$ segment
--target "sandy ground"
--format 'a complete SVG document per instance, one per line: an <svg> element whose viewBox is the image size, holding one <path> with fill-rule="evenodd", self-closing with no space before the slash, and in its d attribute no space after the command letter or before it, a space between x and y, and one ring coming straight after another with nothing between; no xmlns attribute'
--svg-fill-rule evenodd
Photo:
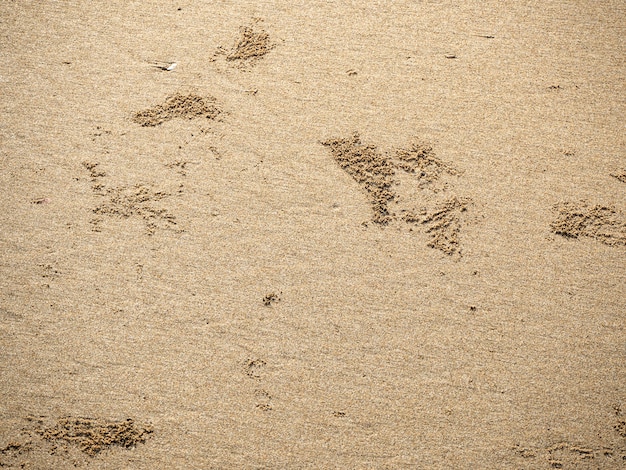
<svg viewBox="0 0 626 470"><path fill-rule="evenodd" d="M2 189L0 272L0 465L4 468L390 468L623 468L626 457L626 274L625 5L623 1L404 1L386 2L188 1L4 1L0 2L0 153Z"/></svg>

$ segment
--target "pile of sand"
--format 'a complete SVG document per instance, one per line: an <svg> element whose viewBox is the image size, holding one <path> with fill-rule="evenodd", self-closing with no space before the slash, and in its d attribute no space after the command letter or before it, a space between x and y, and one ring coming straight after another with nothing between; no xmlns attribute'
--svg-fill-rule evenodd
<svg viewBox="0 0 626 470"><path fill-rule="evenodd" d="M242 26L240 36L233 48L226 53L226 61L248 61L252 59L261 57L269 53L274 46L270 40L269 34L262 29L252 26Z"/></svg>
<svg viewBox="0 0 626 470"><path fill-rule="evenodd" d="M394 153L383 153L374 145L366 145L361 142L359 134L355 133L351 137L327 140L321 143L330 148L333 158L367 193L374 213L372 220L377 224L386 225L396 220L401 220L408 224L423 226L431 238L428 246L439 250L448 255L459 254L460 248L461 215L465 211L472 200L454 195L441 198L433 203L430 199L430 194L440 191L431 185L444 174L459 176L459 171L436 156L432 146L417 142L412 143L409 147L397 149ZM420 200L402 201L397 193L398 183L396 168L415 176L422 195L426 189L432 190ZM399 218L388 208L392 201L397 202L403 215ZM426 203L428 207L416 210L414 205Z"/></svg>
<svg viewBox="0 0 626 470"><path fill-rule="evenodd" d="M388 207L389 202L393 200L395 196L392 186L393 182L394 168L388 157L380 153L374 145L362 145L358 132L349 138L327 140L321 144L329 147L333 157L342 168L362 187L366 190L374 211L373 222L385 225L392 220Z"/></svg>
<svg viewBox="0 0 626 470"><path fill-rule="evenodd" d="M203 117L210 119L215 119L222 111L216 104L217 100L213 97L204 97L193 94L183 94L177 93L168 97L163 103L136 113L132 118L133 122L145 127L153 127L175 118L190 119Z"/></svg>

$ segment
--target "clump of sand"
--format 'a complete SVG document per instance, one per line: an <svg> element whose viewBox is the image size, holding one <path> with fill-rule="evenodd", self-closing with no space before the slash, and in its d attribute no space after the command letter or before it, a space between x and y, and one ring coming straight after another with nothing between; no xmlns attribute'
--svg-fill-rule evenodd
<svg viewBox="0 0 626 470"><path fill-rule="evenodd" d="M238 68L245 70L249 68L266 55L276 46L271 40L269 34L258 24L262 21L257 17L250 25L241 27L239 37L231 48L218 47L211 60L215 61L217 57L223 56L226 61Z"/></svg>
<svg viewBox="0 0 626 470"><path fill-rule="evenodd" d="M422 224L426 226L425 232L429 234L431 239L428 244L429 247L437 249L448 255L454 255L460 251L461 213L465 212L468 206L472 201L468 198L461 198L454 196L438 204L431 210L424 210L420 215L408 210L402 219L407 223Z"/></svg>
<svg viewBox="0 0 626 470"><path fill-rule="evenodd" d="M417 176L420 181L420 187L437 181L443 173L456 176L460 173L451 165L443 161L436 156L432 146L418 142L414 142L410 147L398 149L395 153L394 165L398 168Z"/></svg>
<svg viewBox="0 0 626 470"><path fill-rule="evenodd" d="M372 221L380 225L387 225L396 220L401 220L408 224L424 226L431 239L428 246L439 250L448 255L460 254L460 234L462 225L461 216L472 201L468 198L447 195L433 203L430 199L430 193L436 193L444 189L432 185L445 174L458 176L461 172L436 156L432 146L417 141L405 148L401 148L392 153L383 153L374 145L363 145L357 132L350 137L327 140L321 143L330 148L333 158L366 192L374 213ZM395 169L400 169L414 176L424 198L416 201L407 201L400 197L395 188L399 187L399 179ZM399 218L389 208L391 202L395 202L403 215ZM428 200L430 208L415 210L414 205Z"/></svg>
<svg viewBox="0 0 626 470"><path fill-rule="evenodd" d="M176 118L188 119L201 118L215 119L222 111L218 106L215 98L210 96L205 97L194 94L185 94L177 93L168 97L165 102L144 110L138 112L132 117L133 122L145 127L153 127Z"/></svg>
<svg viewBox="0 0 626 470"><path fill-rule="evenodd" d="M135 217L144 220L148 235L153 235L157 228L164 229L171 229L177 226L176 217L163 208L154 207L154 203L172 195L163 191L155 191L151 186L144 184L139 184L132 186L125 185L114 187L110 187L102 183L101 178L106 177L106 173L99 168L99 163L83 162L83 166L90 172L93 193L104 198L92 211L94 214L125 218ZM99 232L101 219L97 218L92 221L94 231Z"/></svg>

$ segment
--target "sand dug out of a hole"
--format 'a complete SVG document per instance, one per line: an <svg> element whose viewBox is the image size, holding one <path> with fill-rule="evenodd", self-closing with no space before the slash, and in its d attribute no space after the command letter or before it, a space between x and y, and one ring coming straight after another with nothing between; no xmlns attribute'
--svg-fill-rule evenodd
<svg viewBox="0 0 626 470"><path fill-rule="evenodd" d="M146 441L148 435L153 432L151 427L138 426L132 419L121 421L107 421L100 419L72 417L58 419L56 426L42 428L37 431L44 439L52 441L62 440L69 444L75 445L88 455L93 456L105 449L112 446L119 446L125 448L129 448Z"/></svg>
<svg viewBox="0 0 626 470"><path fill-rule="evenodd" d="M249 60L253 58L261 57L268 53L274 46L270 41L269 34L263 30L247 26L241 27L241 34L239 39L233 48L226 56L226 60L230 61L239 60Z"/></svg>
<svg viewBox="0 0 626 470"><path fill-rule="evenodd" d="M153 127L175 118L186 119L203 118L214 119L223 111L218 107L216 98L210 96L204 97L194 94L182 94L178 93L170 96L163 103L147 109L138 112L132 117L133 122L145 127Z"/></svg>
<svg viewBox="0 0 626 470"><path fill-rule="evenodd" d="M599 205L592 206L582 201L577 203L571 202L564 202L554 206L554 211L558 213L558 217L551 225L552 231L559 235L570 238L589 237L611 246L626 245L626 217L612 207Z"/></svg>
<svg viewBox="0 0 626 470"><path fill-rule="evenodd" d="M349 138L333 139L322 142L322 145L329 147L335 160L367 193L374 212L373 222L386 226L393 218L388 209L389 203L397 196L392 188L395 170L392 163L388 157L378 151L376 146L362 144L359 134L355 133Z"/></svg>

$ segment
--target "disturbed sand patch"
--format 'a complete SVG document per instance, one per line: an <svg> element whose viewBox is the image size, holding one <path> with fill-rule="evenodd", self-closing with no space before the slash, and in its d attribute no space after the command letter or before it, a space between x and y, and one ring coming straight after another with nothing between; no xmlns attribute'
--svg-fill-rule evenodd
<svg viewBox="0 0 626 470"><path fill-rule="evenodd" d="M269 53L276 46L271 40L269 35L259 24L261 20L257 19L249 25L241 27L239 37L231 48L218 47L214 57L223 56L227 62L232 63L240 68L246 68L254 65L259 60Z"/></svg>
<svg viewBox="0 0 626 470"><path fill-rule="evenodd" d="M598 205L593 206L584 201L576 203L570 202L563 202L555 205L554 209L558 214L557 219L549 225L554 233L569 238L590 237L610 246L621 245L626 245L626 216L616 211L614 207Z"/></svg>
<svg viewBox="0 0 626 470"><path fill-rule="evenodd" d="M367 193L374 212L373 221L378 224L387 225L394 217L389 211L388 205L397 196L392 188L393 182L394 168L389 158L385 155L379 152L375 145L363 145L357 132L348 138L327 140L321 144L330 148L333 157L340 167L346 171Z"/></svg>
<svg viewBox="0 0 626 470"><path fill-rule="evenodd" d="M131 418L121 421L108 421L98 418L66 417L58 420L54 426L39 428L36 432L44 439L50 441L61 441L76 446L85 453L92 456L111 446L117 446L125 448L129 448L145 442L147 438L153 431L151 427L137 425Z"/></svg>
<svg viewBox="0 0 626 470"><path fill-rule="evenodd" d="M150 235L154 234L157 228L165 229L170 228L176 225L176 217L168 212L166 209L153 207L151 204L155 202L171 195L160 191L154 191L150 186L140 184L132 186L123 186L106 188L104 194L106 200L93 209L94 213L100 215L116 216L124 218L129 218L133 216L139 217L145 222L148 234Z"/></svg>
<svg viewBox="0 0 626 470"><path fill-rule="evenodd" d="M22 441L20 440L11 440L4 447L0 448L0 468L28 468L29 462L28 456L33 451L33 444L31 440Z"/></svg>
<svg viewBox="0 0 626 470"><path fill-rule="evenodd" d="M513 451L524 460L532 464L532 468L623 468L622 464L626 459L626 449L623 438L626 437L624 430L625 423L620 405L614 405L614 412L619 421L613 427L614 433L604 434L601 445L594 443L561 441L547 446L526 446L518 445L514 446Z"/></svg>
<svg viewBox="0 0 626 470"><path fill-rule="evenodd" d="M234 46L226 56L226 60L230 61L241 60L248 60L266 55L273 47L267 32L262 29L258 29L254 27L246 26L242 26L240 33L240 37Z"/></svg>
<svg viewBox="0 0 626 470"><path fill-rule="evenodd" d="M204 97L196 94L185 94L177 93L167 97L163 103L135 113L132 119L135 123L139 124L144 127L154 127L173 119L189 119L200 118L215 119L222 111L218 105L216 98L209 96Z"/></svg>
<svg viewBox="0 0 626 470"><path fill-rule="evenodd" d="M452 196L430 203L430 207L417 211L411 205L418 201L406 201L397 194L400 187L396 171L400 169L416 178L419 190L437 193L444 190L445 186L441 187L433 185L445 174L458 176L461 172L436 156L431 145L415 142L405 148L401 148L390 154L381 152L375 145L366 145L361 142L359 134L355 133L351 137L327 140L321 143L329 148L334 159L366 192L374 213L371 221L380 225L387 225L395 221L400 220L406 223L425 227L425 231L431 238L428 246L439 250L448 255L460 254L460 235L462 224L461 217L471 202L469 198ZM392 201L400 210L403 216L399 217L390 208Z"/></svg>
<svg viewBox="0 0 626 470"><path fill-rule="evenodd" d="M459 252L460 248L460 235L462 224L461 219L462 213L466 212L468 206L472 200L468 198L461 198L454 196L436 205L433 209L429 210L425 209L419 214L409 211L404 214L403 219L406 223L421 224L426 226L426 232L430 235L431 239L427 246L440 250L449 256Z"/></svg>
<svg viewBox="0 0 626 470"><path fill-rule="evenodd" d="M445 173L455 176L459 175L459 171L451 165L437 157L432 146L418 142L414 142L407 148L402 148L395 151L394 160L395 167L417 176L420 182L421 187L431 184L440 179L441 175Z"/></svg>
<svg viewBox="0 0 626 470"><path fill-rule="evenodd" d="M90 178L92 182L92 189L95 194L105 199L91 211L100 216L104 215L124 218L137 217L144 221L148 235L153 235L157 229L172 229L177 226L176 217L163 208L154 207L153 203L172 195L166 192L153 190L151 186L144 184L139 184L131 186L108 187L99 180L107 174L100 170L98 163L84 162L83 166L90 172ZM102 219L98 218L92 220L93 231L99 232Z"/></svg>

